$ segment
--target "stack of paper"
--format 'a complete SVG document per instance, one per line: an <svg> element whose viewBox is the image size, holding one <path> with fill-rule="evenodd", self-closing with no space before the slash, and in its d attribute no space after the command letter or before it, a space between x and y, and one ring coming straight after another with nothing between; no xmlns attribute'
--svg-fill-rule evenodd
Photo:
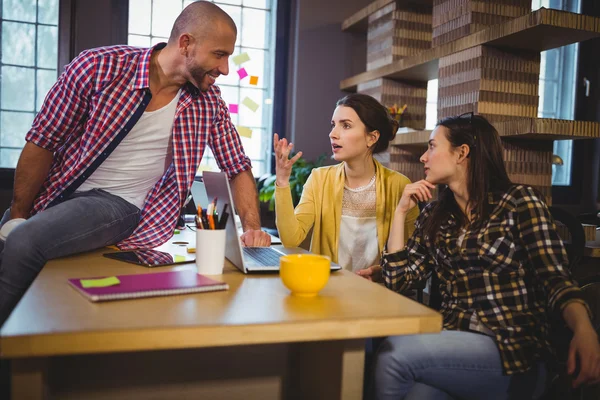
<svg viewBox="0 0 600 400"><path fill-rule="evenodd" d="M395 81L388 79L377 79L367 83L359 84L357 88L357 92L371 95L384 105L389 107L395 104L406 104L407 108L402 117L402 125L416 129L424 129L426 117L427 82L414 82L406 83Z"/></svg>
<svg viewBox="0 0 600 400"><path fill-rule="evenodd" d="M432 25L433 29L432 44L435 47L464 37L495 24L501 23L519 16L525 15L531 12L531 0L433 0L433 12Z"/></svg>
<svg viewBox="0 0 600 400"><path fill-rule="evenodd" d="M431 48L432 34L432 12L431 5L399 2L392 2L369 16L368 21L367 44L367 70L371 70L398 60L404 57L413 55L425 49Z"/></svg>
<svg viewBox="0 0 600 400"><path fill-rule="evenodd" d="M510 120L521 117L533 118L537 116L539 99L538 94L539 86L540 56L539 52L513 50L502 50L487 46L477 46L440 59L439 68L438 118L460 114L472 111L486 116L492 122Z"/></svg>

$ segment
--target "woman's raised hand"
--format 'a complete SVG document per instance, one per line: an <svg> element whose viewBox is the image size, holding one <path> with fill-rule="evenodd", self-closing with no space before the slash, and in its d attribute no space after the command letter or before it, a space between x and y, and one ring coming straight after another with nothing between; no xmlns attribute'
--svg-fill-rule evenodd
<svg viewBox="0 0 600 400"><path fill-rule="evenodd" d="M274 133L273 144L275 154L276 170L276 186L287 186L289 183L289 179L291 174L292 166L302 155L302 152L298 152L295 156L289 159L289 155L292 150L293 146L292 142L288 144L288 140L284 138L280 140L278 134Z"/></svg>
<svg viewBox="0 0 600 400"><path fill-rule="evenodd" d="M421 180L407 185L406 185L403 191L401 199L398 204L396 211L405 215L411 209L416 206L420 202L432 200L431 190L435 188L435 185L425 180Z"/></svg>

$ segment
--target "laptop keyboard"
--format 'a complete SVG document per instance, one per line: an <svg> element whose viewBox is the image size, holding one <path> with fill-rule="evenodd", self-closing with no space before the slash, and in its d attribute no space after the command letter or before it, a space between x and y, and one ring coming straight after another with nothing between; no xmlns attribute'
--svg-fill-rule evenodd
<svg viewBox="0 0 600 400"><path fill-rule="evenodd" d="M282 255L281 253L271 248L267 247L243 247L244 257L248 257L258 264L264 266L279 266L279 259Z"/></svg>

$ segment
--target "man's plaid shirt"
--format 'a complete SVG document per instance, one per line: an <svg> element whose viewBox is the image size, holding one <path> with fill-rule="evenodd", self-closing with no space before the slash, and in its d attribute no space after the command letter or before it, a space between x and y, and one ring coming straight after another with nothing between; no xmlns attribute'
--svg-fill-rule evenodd
<svg viewBox="0 0 600 400"><path fill-rule="evenodd" d="M48 94L26 137L27 141L54 152L54 160L48 177L34 203L32 215L67 197L74 187L88 176L90 165L100 163L109 155L107 149L117 136L127 134L151 100L149 85L150 57L153 50L162 48L166 44L162 43L150 49L144 49L125 46L114 46L84 51L68 65ZM251 168L250 160L245 154L238 134L230 119L227 106L221 97L219 87L213 86L206 92L202 92L190 84L185 84L177 105L172 131L173 162L163 176L149 192L142 210L139 225L130 237L117 244L121 249L152 248L165 242L172 234L183 202L186 198L207 145L211 148L219 167L231 178L241 172Z"/></svg>
<svg viewBox="0 0 600 400"><path fill-rule="evenodd" d="M489 332L495 340L499 349L505 373L512 374L525 371L550 348L549 337L549 312L561 313L568 302L579 301L587 307L579 289L570 277L566 252L562 242L556 231L552 217L540 194L530 187L517 185L503 194L489 195L492 212L479 230L467 229L460 247L457 243L460 229L453 215L442 223L433 244L423 236L423 223L431 214L434 203L427 204L416 223L414 235L408 240L405 250L395 253L383 253L382 262L385 284L392 289L401 293L434 273L439 277L439 290L442 296L441 312L443 316L444 329L473 331L473 321L484 326L479 331Z"/></svg>

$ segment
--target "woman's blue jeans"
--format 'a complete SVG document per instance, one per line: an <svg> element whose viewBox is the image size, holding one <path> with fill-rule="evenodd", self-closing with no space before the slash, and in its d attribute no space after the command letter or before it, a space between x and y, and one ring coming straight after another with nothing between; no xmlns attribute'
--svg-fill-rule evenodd
<svg viewBox="0 0 600 400"><path fill-rule="evenodd" d="M428 334L388 337L378 348L375 361L375 399L443 400L460 399L484 399L488 400L523 399L532 400L542 395L545 388L546 369L541 362L525 373L507 376L503 374L499 351L493 339L485 335L461 331L443 331L439 334Z"/></svg>
<svg viewBox="0 0 600 400"><path fill-rule="evenodd" d="M63 202L45 210L28 219L14 229L0 248L0 327L3 324L42 268L48 260L91 250L114 244L128 237L138 225L141 211L134 205L119 197L99 189L76 193ZM10 209L5 212L0 225L9 220Z"/></svg>

